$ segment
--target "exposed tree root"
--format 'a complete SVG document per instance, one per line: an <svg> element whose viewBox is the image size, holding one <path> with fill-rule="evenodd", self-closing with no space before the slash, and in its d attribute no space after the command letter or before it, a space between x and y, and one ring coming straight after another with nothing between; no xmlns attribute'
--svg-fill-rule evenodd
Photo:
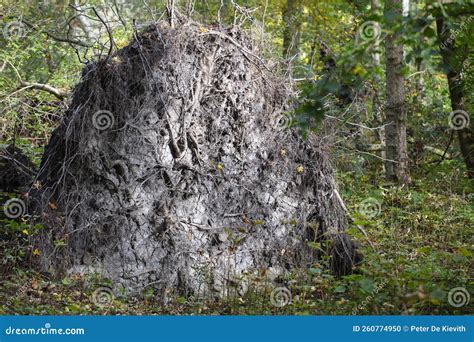
<svg viewBox="0 0 474 342"><path fill-rule="evenodd" d="M172 29L164 23L152 25L129 45L109 58L90 65L84 70L82 81L74 91L71 105L46 149L38 179L43 188L32 195L37 201L36 206L51 223L37 242L42 251L40 264L45 271L100 272L128 290L152 286L164 295L170 292L183 294L228 293L231 285L245 291L248 278L264 269L275 275L312 264L319 255L307 242L329 240L334 242L328 253L332 251L334 272L339 275L351 272L355 256L354 245L343 232L346 226L344 210L334 194L334 181L324 144L317 136L304 141L295 130L284 127L288 120L284 113L289 108L293 93L290 82L281 77L276 63L264 62L251 39L242 31L236 28L211 31L189 22Z"/></svg>

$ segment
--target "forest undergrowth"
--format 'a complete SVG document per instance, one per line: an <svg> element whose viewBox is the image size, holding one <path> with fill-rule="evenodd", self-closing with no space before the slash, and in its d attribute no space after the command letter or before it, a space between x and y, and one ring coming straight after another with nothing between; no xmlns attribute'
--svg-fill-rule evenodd
<svg viewBox="0 0 474 342"><path fill-rule="evenodd" d="M339 186L352 220L349 232L360 245L364 260L351 275L337 279L328 271L327 260L322 260L309 269L296 271L280 280L280 286L259 283L257 278L245 294L238 294L223 298L196 298L192 296L177 296L165 303L156 297L151 288L131 296L111 292L111 282L93 274L86 277L75 275L61 279L53 279L28 269L22 262L27 253L38 254L42 251L29 249L26 242L30 232L19 224L16 228L16 237L24 249L12 250L4 256L2 262L12 264L12 271L0 284L0 314L204 314L208 315L221 314L279 315L286 314L468 314L473 312L469 306L456 308L448 302L449 291L458 286L474 290L472 257L473 249L471 229L474 224L474 202L472 184L462 176L462 164L445 160L441 165L421 168L412 174L413 185L407 189L385 184L381 170L358 172L338 172ZM314 243L313 248L323 248Z"/></svg>

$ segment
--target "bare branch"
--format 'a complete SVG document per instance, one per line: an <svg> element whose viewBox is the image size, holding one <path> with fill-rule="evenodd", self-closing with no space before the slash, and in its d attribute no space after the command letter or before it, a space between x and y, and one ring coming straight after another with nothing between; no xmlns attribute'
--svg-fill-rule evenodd
<svg viewBox="0 0 474 342"><path fill-rule="evenodd" d="M55 96L59 99L62 100L68 96L68 92L64 90L53 87L47 84L35 83L26 82L24 81L20 81L22 86L26 88L23 89L29 88L30 89L35 89L45 91Z"/></svg>
<svg viewBox="0 0 474 342"><path fill-rule="evenodd" d="M107 31L109 38L109 44L110 44L107 58L111 58L110 57L112 54L113 49L114 45L113 36L111 31L109 27L105 21L103 20L94 7L92 7L92 9L94 13L102 23L105 27Z"/></svg>
<svg viewBox="0 0 474 342"><path fill-rule="evenodd" d="M85 47L89 47L93 46L84 42L63 37L58 36L52 33L38 28L23 19L22 22L26 24L25 25L34 30L37 32L42 33L46 35L52 39L59 42L63 42L77 45Z"/></svg>
<svg viewBox="0 0 474 342"><path fill-rule="evenodd" d="M170 25L171 29L175 27L174 22L175 24L175 10L174 5L175 7L174 0L168 0L167 3L167 11Z"/></svg>

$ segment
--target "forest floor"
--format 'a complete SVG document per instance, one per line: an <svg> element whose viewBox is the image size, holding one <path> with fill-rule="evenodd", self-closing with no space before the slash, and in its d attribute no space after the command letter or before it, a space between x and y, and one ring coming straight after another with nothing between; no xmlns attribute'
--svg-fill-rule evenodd
<svg viewBox="0 0 474 342"><path fill-rule="evenodd" d="M104 306L95 304L93 292L98 288L110 285L106 280L95 277L83 278L76 276L59 280L52 280L23 266L15 266L0 283L0 314L135 314L139 315L160 314L252 314L274 315L285 314L455 314L474 313L473 307L468 304L458 308L449 303L448 294L451 289L461 287L474 295L473 256L474 199L471 185L463 174L462 167L453 161L445 161L441 165L422 168L412 174L413 185L407 190L385 184L381 172L338 172L341 193L353 218L349 233L360 243L364 259L352 275L337 279L330 274L324 260L307 270L303 282L300 277L289 278L285 285L291 292L291 301L280 307L271 304L271 290L249 291L245 295L216 300L177 296L166 304L158 301L152 290L137 297L116 296ZM361 211L361 203L366 203L368 198L375 204L367 216L367 209Z"/></svg>

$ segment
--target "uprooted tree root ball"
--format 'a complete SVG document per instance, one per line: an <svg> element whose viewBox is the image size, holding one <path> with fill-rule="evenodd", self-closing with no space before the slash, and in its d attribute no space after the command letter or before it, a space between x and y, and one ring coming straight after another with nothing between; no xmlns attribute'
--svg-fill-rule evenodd
<svg viewBox="0 0 474 342"><path fill-rule="evenodd" d="M74 91L71 104L45 151L36 185L41 188L31 195L48 224L35 243L41 251L41 269L51 272L98 272L128 290L152 287L164 295L171 292L180 294L227 293L232 286L245 291L249 277L265 269L270 279L296 268L308 267L321 257L309 242L332 241L327 250L331 255L335 274L351 272L355 254L354 245L343 232L346 226L343 206L338 200L331 169L322 141L315 136L304 141L294 129L285 129L286 115L293 95L290 81L280 76L277 65L262 60L251 38L239 29L206 29L189 22L177 28L170 28L164 23L153 24L130 44L113 55L85 68L81 82Z"/></svg>

